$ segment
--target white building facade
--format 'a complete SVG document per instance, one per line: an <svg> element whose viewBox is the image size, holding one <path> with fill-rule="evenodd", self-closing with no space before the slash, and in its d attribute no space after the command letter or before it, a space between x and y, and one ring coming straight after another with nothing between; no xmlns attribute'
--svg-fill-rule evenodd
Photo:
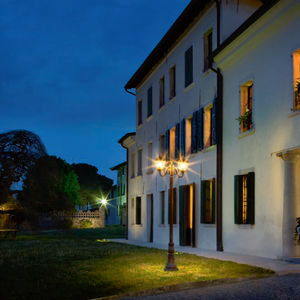
<svg viewBox="0 0 300 300"><path fill-rule="evenodd" d="M186 159L190 167L183 178L174 177L174 245L190 246L205 249L243 253L269 257L298 256L294 237L295 221L298 211L293 208L300 201L299 184L299 164L295 159L299 157L300 133L300 115L295 97L294 68L300 61L294 54L300 48L298 31L300 14L299 1L197 1L193 0L125 86L126 90L135 89L136 95L137 119L136 134L125 135L119 142L127 149L128 171L128 193L127 197L128 221L128 239L168 244L169 237L169 177L160 177L154 167L154 160L159 157L173 160Z"/></svg>

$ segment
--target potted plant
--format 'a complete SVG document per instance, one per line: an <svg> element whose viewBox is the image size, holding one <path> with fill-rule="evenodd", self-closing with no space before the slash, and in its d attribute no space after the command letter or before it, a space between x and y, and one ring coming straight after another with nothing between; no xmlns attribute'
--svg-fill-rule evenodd
<svg viewBox="0 0 300 300"><path fill-rule="evenodd" d="M252 118L251 119L252 113L252 109L251 111L248 107L247 108L245 104L244 107L244 113L239 117L235 119L239 122L240 125L245 127L249 129L251 128Z"/></svg>

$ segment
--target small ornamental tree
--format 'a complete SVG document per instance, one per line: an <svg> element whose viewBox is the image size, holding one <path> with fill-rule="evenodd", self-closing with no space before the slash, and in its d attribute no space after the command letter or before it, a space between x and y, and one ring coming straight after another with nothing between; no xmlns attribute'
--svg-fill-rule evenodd
<svg viewBox="0 0 300 300"><path fill-rule="evenodd" d="M69 164L68 164L63 160L54 156L48 156L38 159L32 169L28 172L23 185L23 190L19 195L19 199L22 205L39 213L46 213L65 210L73 210L78 203L79 199L79 191L80 187L78 181L77 176Z"/></svg>

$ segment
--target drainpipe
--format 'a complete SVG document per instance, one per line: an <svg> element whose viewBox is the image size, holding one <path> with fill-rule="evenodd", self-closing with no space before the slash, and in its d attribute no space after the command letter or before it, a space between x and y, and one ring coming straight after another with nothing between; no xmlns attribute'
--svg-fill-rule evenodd
<svg viewBox="0 0 300 300"><path fill-rule="evenodd" d="M216 241L217 251L223 251L223 239L222 201L222 193L223 171L223 76L219 68L215 69L211 66L210 69L217 74L217 90L216 113L216 120L217 152L216 180ZM220 45L220 0L215 0L217 12L217 47L221 46Z"/></svg>

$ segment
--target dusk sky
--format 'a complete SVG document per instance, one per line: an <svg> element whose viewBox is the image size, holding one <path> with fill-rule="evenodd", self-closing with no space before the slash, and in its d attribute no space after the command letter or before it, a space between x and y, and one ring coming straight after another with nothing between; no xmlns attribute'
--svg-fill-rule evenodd
<svg viewBox="0 0 300 300"><path fill-rule="evenodd" d="M124 86L149 53L166 32L188 3L188 0L25 0L0 0L0 55L1 59L0 76L0 132L16 129L26 129L38 134L47 148L48 154L58 156L70 163L88 163L96 166L102 174L114 179L116 174L108 169L125 160L126 153L117 142L125 133L135 131L135 98L124 91Z"/></svg>

